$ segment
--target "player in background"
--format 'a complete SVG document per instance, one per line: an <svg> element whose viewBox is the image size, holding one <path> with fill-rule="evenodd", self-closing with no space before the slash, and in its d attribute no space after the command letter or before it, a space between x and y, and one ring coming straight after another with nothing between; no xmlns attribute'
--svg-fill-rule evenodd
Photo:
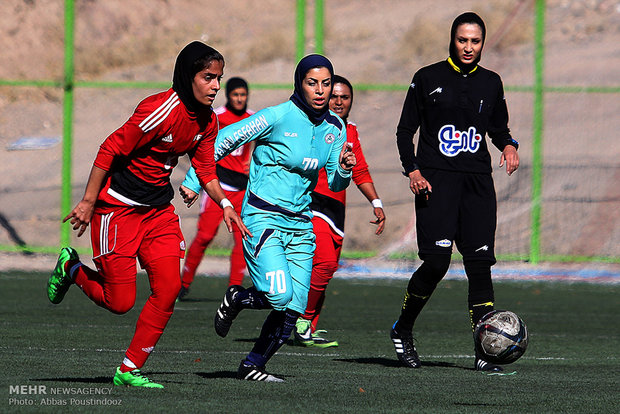
<svg viewBox="0 0 620 414"><path fill-rule="evenodd" d="M184 47L176 58L172 86L169 90L147 97L139 103L131 117L101 144L89 177L83 198L65 218L81 236L90 224L95 271L81 262L76 251L70 247L62 248L56 267L49 278L47 291L50 302L57 304L61 302L73 282L96 304L116 314L124 314L134 306L136 297L136 258L146 271L150 285L151 293L139 316L133 338L112 380L115 385L164 388L142 374L140 370L153 350L171 316L180 287L180 264L185 248L178 217L171 203L174 193L169 178L180 156L188 153L201 185L213 200L222 206L225 223L231 232L233 223L239 227L244 235L249 234L220 187L215 171L213 144L218 131L217 118L211 106L219 89L224 66L223 56L210 46L196 41Z"/></svg>
<svg viewBox="0 0 620 414"><path fill-rule="evenodd" d="M245 119L221 130L215 144L216 161L250 141L256 142L250 167L249 182L242 208L243 220L253 235L243 241L244 253L253 286L247 289L237 285L229 287L215 316L214 325L217 334L223 337L227 335L234 319L242 309L270 309L253 349L241 362L237 375L241 380L279 382L284 380L266 372L265 365L290 336L299 315L305 311L310 283L315 239L313 231L310 193L316 184L320 169L325 167L330 190L343 191L350 183L351 171L356 162L355 155L346 143L346 129L342 120L329 111L328 105L332 87L333 68L330 61L322 55L308 55L299 62L295 71L295 90L289 101L264 109ZM183 185L194 190L190 171Z"/></svg>
<svg viewBox="0 0 620 414"><path fill-rule="evenodd" d="M397 144L404 173L409 179L409 188L415 195L416 226L419 256L423 263L413 274L406 290L400 316L391 330L391 337L399 360L408 367L417 368L421 365L412 337L412 328L418 315L449 268L453 242L462 255L468 282L468 305L472 330L483 315L494 309L494 293L490 268L496 261L494 253L497 202L492 175L491 159L485 136L489 135L493 144L501 151L500 168L505 164L507 174L511 175L519 167L518 143L512 139L508 126L508 114L501 78L497 74L478 65L485 40L486 29L483 21L476 13L468 12L457 17L452 24L448 59L420 69L414 76L406 96L397 130ZM502 371L500 366L489 363L476 355L474 363L475 369L481 371ZM414 152L413 136L420 128L417 153Z"/></svg>
<svg viewBox="0 0 620 414"><path fill-rule="evenodd" d="M203 258L205 250L215 237L223 217L221 207L203 191L201 193L200 212L197 227L197 233L186 254L182 274L181 289L177 299L182 300L189 292L189 288L194 278L197 269ZM252 144L242 146L223 159L216 163L216 173L221 186L226 196L232 203L236 212L240 215L242 202L247 184ZM249 90L247 82L239 77L232 77L227 81L225 89L227 101L225 105L215 109L218 119L220 129L248 117L255 112L247 109ZM233 225L233 232L234 244L231 252L230 263L229 285L241 285L246 267L243 255L242 236L238 228Z"/></svg>
<svg viewBox="0 0 620 414"><path fill-rule="evenodd" d="M315 346L324 348L338 346L338 342L327 340L320 335L326 332L316 328L325 298L325 292L329 282L337 270L344 236L346 191L335 192L329 189L325 169L319 171L319 179L316 187L311 194L312 200L310 207L314 216L312 220L316 243L308 301L305 313L297 321L294 335L295 343L304 346ZM333 89L329 104L330 109L346 123L347 140L355 154L357 162L352 171L352 179L362 193L372 205L375 220L370 223L377 225L375 234L379 235L383 232L385 224L385 215L381 201L378 196L363 153L356 125L348 121L353 99L353 87L347 79L336 74L333 78Z"/></svg>

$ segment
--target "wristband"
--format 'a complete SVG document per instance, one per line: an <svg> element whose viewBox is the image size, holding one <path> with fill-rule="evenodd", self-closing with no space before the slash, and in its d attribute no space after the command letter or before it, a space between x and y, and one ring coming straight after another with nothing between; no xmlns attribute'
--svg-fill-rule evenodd
<svg viewBox="0 0 620 414"><path fill-rule="evenodd" d="M374 208L379 208L383 209L383 205L380 199L378 198L373 200L372 199L371 203Z"/></svg>
<svg viewBox="0 0 620 414"><path fill-rule="evenodd" d="M227 198L223 198L220 202L220 205L223 210L226 207L230 207L234 209L234 208L232 204Z"/></svg>

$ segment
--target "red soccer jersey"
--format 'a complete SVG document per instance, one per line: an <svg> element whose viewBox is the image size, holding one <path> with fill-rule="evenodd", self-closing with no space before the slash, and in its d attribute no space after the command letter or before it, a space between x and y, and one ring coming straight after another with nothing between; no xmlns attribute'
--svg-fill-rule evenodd
<svg viewBox="0 0 620 414"><path fill-rule="evenodd" d="M214 143L218 130L217 118L212 109L205 110L196 115L187 111L185 106L172 88L167 91L150 96L139 103L131 117L101 144L94 165L109 172L109 176L99 195L99 200L113 205L152 206L167 204L171 201L174 192L170 183L170 176L178 161L179 156L189 153L198 177L203 185L216 178L214 156Z"/></svg>
<svg viewBox="0 0 620 414"><path fill-rule="evenodd" d="M368 165L365 159L361 146L356 125L352 123L347 122L346 133L347 131L347 141L353 145L352 149L356 157L357 162L352 171L352 177L355 184L359 186L361 184L373 181L368 169ZM319 176L317 184L313 191L320 194L330 197L346 205L346 190L338 192L334 192L329 189L326 173L324 169L319 170Z"/></svg>
<svg viewBox="0 0 620 414"><path fill-rule="evenodd" d="M251 145L243 145L221 160L216 164L227 169L247 175L249 172L249 164L251 153ZM246 118L252 115L255 111L247 110L243 115L237 115L230 111L224 105L214 110L218 118L220 128L222 128Z"/></svg>

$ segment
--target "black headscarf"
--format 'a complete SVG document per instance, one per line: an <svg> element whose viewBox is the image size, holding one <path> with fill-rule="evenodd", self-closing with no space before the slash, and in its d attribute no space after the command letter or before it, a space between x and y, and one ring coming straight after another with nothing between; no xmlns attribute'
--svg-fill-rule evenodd
<svg viewBox="0 0 620 414"><path fill-rule="evenodd" d="M233 113L238 116L243 115L247 110L247 100L245 106L241 110L237 110L230 105L230 95L233 90L240 88L244 88L248 93L249 91L248 83L242 78L238 77L232 77L227 81L225 89L227 101L225 105L226 108Z"/></svg>
<svg viewBox="0 0 620 414"><path fill-rule="evenodd" d="M452 24L450 38L450 43L449 50L451 59L455 65L459 67L464 74L470 73L476 66L480 60L481 56L482 50L476 59L472 63L466 64L459 59L455 44L455 37L458 26L468 23L472 24L476 24L480 26L482 33L482 45L483 47L486 35L486 28L484 22L480 16L473 12L465 12L457 17Z"/></svg>
<svg viewBox="0 0 620 414"><path fill-rule="evenodd" d="M294 78L295 85L293 94L290 98L291 101L302 110L315 125L317 125L321 123L329 113L329 96L326 96L326 105L320 110L316 110L309 105L306 101L302 87L302 83L308 71L311 69L319 67L326 67L329 71L332 78L334 74L332 63L325 57L317 54L312 54L301 59L296 68Z"/></svg>
<svg viewBox="0 0 620 414"><path fill-rule="evenodd" d="M350 96L351 105L352 105L353 99L353 88L351 83L345 77L335 74L332 78L332 85L339 84L337 83L343 84L349 87L351 93ZM342 119L346 122L348 120L346 119Z"/></svg>
<svg viewBox="0 0 620 414"><path fill-rule="evenodd" d="M224 62L223 56L215 49L199 41L193 41L183 48L177 57L174 70L172 88L177 94L190 113L197 113L204 106L196 100L193 93L192 84L195 75L206 67L214 60L219 60Z"/></svg>

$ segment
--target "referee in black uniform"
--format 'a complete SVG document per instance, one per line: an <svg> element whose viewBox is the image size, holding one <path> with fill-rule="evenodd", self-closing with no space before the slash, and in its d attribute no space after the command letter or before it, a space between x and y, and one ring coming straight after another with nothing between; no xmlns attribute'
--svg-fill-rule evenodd
<svg viewBox="0 0 620 414"><path fill-rule="evenodd" d="M457 17L452 24L448 59L420 69L414 76L406 97L397 129L397 144L404 173L410 180L409 186L415 196L416 225L419 256L423 263L413 274L408 284L400 316L392 328L390 335L400 361L408 367L418 368L421 364L413 342L412 331L415 320L449 267L454 243L462 255L468 282L468 303L472 329L482 316L494 309L494 295L491 277L491 266L495 263L494 248L497 203L492 174L491 159L485 137L487 133L493 144L502 152L499 165L506 165L506 171L510 176L519 166L518 143L511 137L508 126L508 113L501 79L499 75L478 65L485 39L486 29L483 21L476 13L468 12ZM502 371L501 367L487 362L475 356L475 369L482 371ZM419 127L419 136L417 154L414 147L413 137Z"/></svg>

